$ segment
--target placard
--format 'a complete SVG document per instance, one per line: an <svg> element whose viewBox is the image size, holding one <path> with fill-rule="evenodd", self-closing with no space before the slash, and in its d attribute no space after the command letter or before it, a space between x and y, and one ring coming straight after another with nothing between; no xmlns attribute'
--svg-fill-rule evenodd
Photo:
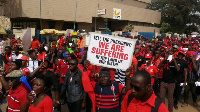
<svg viewBox="0 0 200 112"><path fill-rule="evenodd" d="M131 66L133 55L135 45L136 41L135 39L129 39L115 36L105 35L94 33L92 33L90 37L90 40L88 50L87 58L90 62L91 63L95 65L111 68L126 70L127 68Z"/></svg>

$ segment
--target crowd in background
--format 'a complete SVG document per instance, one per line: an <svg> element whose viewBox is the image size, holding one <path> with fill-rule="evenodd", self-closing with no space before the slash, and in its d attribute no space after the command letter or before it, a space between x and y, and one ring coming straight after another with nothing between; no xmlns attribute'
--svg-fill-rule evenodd
<svg viewBox="0 0 200 112"><path fill-rule="evenodd" d="M180 101L181 92L184 97L184 101L180 108L188 107L189 93L191 91L192 95L193 106L197 107L198 84L200 72L200 38L192 37L178 39L177 37L153 37L152 39L141 36L126 36L120 38L131 38L137 39L134 52L131 66L126 71L119 69L111 69L91 64L87 59L87 54L88 48L83 46L83 39L81 35L72 37L64 36L59 36L58 41L54 41L50 43L40 43L34 36L31 43L30 48L27 52L23 52L23 46L20 38L16 39L14 34L9 39L7 35L2 36L4 37L0 37L0 61L1 71L0 78L2 89L0 92L1 101L3 102L7 101L8 105L7 112L28 112L52 112L54 108L57 112L66 111L61 108L66 102L70 112L80 112L83 107L88 112L94 111L101 112L145 112L151 111L166 112L173 112L173 108L178 109L178 104ZM26 85L20 81L21 76L25 76L34 91L29 90ZM168 100L168 108L164 105L166 95ZM54 91L54 96L52 96L52 91Z"/></svg>

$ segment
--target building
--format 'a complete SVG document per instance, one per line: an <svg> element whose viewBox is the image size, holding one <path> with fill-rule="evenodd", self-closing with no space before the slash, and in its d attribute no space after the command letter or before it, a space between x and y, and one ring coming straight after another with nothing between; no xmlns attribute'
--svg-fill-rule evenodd
<svg viewBox="0 0 200 112"><path fill-rule="evenodd" d="M146 9L146 7L152 0L7 0L7 2L0 7L1 13L0 11L0 16L5 16L11 18L12 28L25 28L30 27L38 29L55 29L59 30L74 29L74 21L76 21L75 25L76 29L84 29L87 31L93 31L98 30L105 29L106 25L111 31L115 31L124 30L125 26L129 24L134 25L134 30L131 32L159 32L159 28L154 27L155 24L160 24L161 13L153 10ZM121 9L121 20L113 19L113 8ZM102 15L98 15L97 12L101 9L106 9L106 14ZM41 10L39 9L41 4ZM39 20L41 16L41 21ZM76 20L75 18L76 15Z"/></svg>

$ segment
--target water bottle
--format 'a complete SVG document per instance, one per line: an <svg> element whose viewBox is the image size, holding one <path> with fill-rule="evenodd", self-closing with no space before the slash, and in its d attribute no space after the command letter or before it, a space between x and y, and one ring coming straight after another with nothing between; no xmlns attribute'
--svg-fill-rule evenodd
<svg viewBox="0 0 200 112"><path fill-rule="evenodd" d="M184 90L185 88L183 86L181 93L182 94L184 94Z"/></svg>

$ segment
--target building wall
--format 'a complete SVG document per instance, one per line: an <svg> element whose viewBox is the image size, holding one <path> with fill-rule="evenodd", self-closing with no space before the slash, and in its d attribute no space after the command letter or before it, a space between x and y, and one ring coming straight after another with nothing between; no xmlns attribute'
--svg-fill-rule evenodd
<svg viewBox="0 0 200 112"><path fill-rule="evenodd" d="M160 32L160 28L154 27L138 26L134 26L134 28L132 32L154 32L154 29L156 33L159 33Z"/></svg>
<svg viewBox="0 0 200 112"><path fill-rule="evenodd" d="M160 21L161 13L156 11L154 11L147 9L135 7L128 5L120 4L122 3L113 2L106 0L77 0L77 16L76 20L77 22L81 22L92 23L92 17L95 17L95 12L97 7L99 6L99 9L105 9L107 10L107 14L102 16L102 17L107 18L112 18L113 16L113 8L118 8L122 9L122 20L137 21L151 23L158 23L159 25ZM69 21L74 21L75 19L75 10L76 2L73 0L42 0L42 12L41 10L42 15L42 19L60 20ZM5 13L9 15L10 13L11 17L11 18L18 17L39 18L40 18L40 0L9 0L7 1L11 1L9 7L14 10L13 12L9 10L5 10ZM144 2L148 2L148 0L139 0Z"/></svg>

